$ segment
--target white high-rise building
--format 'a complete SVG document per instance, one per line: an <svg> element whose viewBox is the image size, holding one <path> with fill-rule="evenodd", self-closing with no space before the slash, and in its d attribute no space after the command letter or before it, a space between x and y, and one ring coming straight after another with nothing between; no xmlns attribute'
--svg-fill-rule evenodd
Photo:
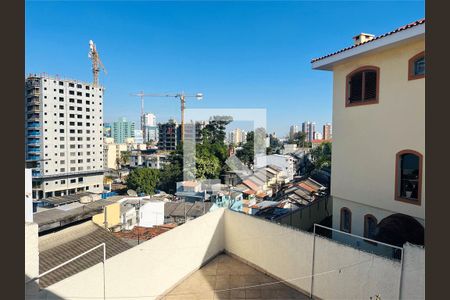
<svg viewBox="0 0 450 300"><path fill-rule="evenodd" d="M157 126L156 121L156 116L152 113L145 113L144 116L144 126Z"/></svg>
<svg viewBox="0 0 450 300"><path fill-rule="evenodd" d="M70 194L86 191L98 193L103 192L103 86L95 87L91 84L73 80L62 79L45 75L31 75L26 78L25 85L25 149L27 162L33 165L32 175L33 187L33 199L37 199Z"/></svg>
<svg viewBox="0 0 450 300"><path fill-rule="evenodd" d="M291 125L290 127L289 136L292 140L295 136L295 135L299 130L298 126L296 125Z"/></svg>
<svg viewBox="0 0 450 300"><path fill-rule="evenodd" d="M144 127L143 134L143 142L147 143L148 142L158 142L158 126L156 122L156 117L154 114L150 113L146 113L143 117L144 118L143 123Z"/></svg>
<svg viewBox="0 0 450 300"><path fill-rule="evenodd" d="M322 133L318 132L315 132L314 135L314 140L322 140L323 138Z"/></svg>
<svg viewBox="0 0 450 300"><path fill-rule="evenodd" d="M307 121L302 123L302 133L303 131L306 135L306 140L307 142L311 142L314 138L315 132L316 132L315 127L315 122L311 122Z"/></svg>

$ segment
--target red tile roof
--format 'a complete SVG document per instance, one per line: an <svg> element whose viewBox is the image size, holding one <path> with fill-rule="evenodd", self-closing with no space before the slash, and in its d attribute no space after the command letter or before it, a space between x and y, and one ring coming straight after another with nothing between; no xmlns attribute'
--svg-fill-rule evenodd
<svg viewBox="0 0 450 300"><path fill-rule="evenodd" d="M243 193L248 195L252 195L256 193L256 192L250 189L249 190L245 190Z"/></svg>
<svg viewBox="0 0 450 300"><path fill-rule="evenodd" d="M317 190L306 184L303 182L301 182L297 185L300 187L306 190L307 191L313 193L311 192L316 192Z"/></svg>
<svg viewBox="0 0 450 300"><path fill-rule="evenodd" d="M390 35L394 34L398 32L403 31L415 26L426 23L425 22L425 18L423 18L416 21L403 26L382 35L376 37L372 39L359 44L350 46L330 54L317 58L312 59L311 62L312 63L337 54L346 51L360 46L374 41Z"/></svg>
<svg viewBox="0 0 450 300"><path fill-rule="evenodd" d="M323 139L315 139L310 141L312 142L310 143L319 143L319 144L327 142L332 142L332 139L325 139L327 140Z"/></svg>
<svg viewBox="0 0 450 300"><path fill-rule="evenodd" d="M248 179L246 180L244 180L243 183L244 184L250 188L255 191L259 191L260 189L257 185L257 184L252 181Z"/></svg>

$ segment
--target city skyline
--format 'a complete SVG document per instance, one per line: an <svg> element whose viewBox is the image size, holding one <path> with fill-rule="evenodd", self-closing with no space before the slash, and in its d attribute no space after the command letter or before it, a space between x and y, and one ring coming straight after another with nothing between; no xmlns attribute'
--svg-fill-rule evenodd
<svg viewBox="0 0 450 300"><path fill-rule="evenodd" d="M311 58L331 50L351 45L355 27L376 35L424 15L424 2L406 3L302 3L298 2L280 3L159 3L155 2L135 3L129 6L117 3L81 3L27 2L26 19L26 73L45 72L53 75L57 74L92 82L91 63L87 57L89 39L96 41L101 58L108 71L108 75L100 74L100 82L105 88L105 123L123 116L139 125L140 101L128 94L143 90L148 93L175 92L202 92L205 96L204 100L187 102L187 108L218 108L225 107L266 108L268 112L268 132L275 132L280 136L287 134L290 124L299 123L303 120L314 120L319 128L324 124L331 121L331 89L323 89L324 84L331 87L332 76L325 72L312 72L309 63ZM155 98L145 100L145 111L155 113L161 122L174 118L179 119L179 102ZM371 14L353 18L349 21L341 22L340 14L370 9ZM323 22L312 28L304 25L313 22L317 14L321 14ZM52 15L51 19L41 19L42 14ZM330 34L330 26L340 34ZM327 13L331 6L334 13ZM76 19L68 16L77 15Z"/></svg>

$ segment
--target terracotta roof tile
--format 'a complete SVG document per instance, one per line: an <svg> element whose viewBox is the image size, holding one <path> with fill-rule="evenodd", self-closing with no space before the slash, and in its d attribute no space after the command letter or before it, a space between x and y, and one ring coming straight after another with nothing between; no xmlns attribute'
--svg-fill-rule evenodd
<svg viewBox="0 0 450 300"><path fill-rule="evenodd" d="M394 34L398 32L403 31L415 26L426 23L425 22L425 18L423 18L416 21L400 27L396 29L382 35L376 37L372 39L359 44L350 46L327 55L320 57L312 59L311 62L312 63L323 59L340 53L349 50L366 44L385 37Z"/></svg>

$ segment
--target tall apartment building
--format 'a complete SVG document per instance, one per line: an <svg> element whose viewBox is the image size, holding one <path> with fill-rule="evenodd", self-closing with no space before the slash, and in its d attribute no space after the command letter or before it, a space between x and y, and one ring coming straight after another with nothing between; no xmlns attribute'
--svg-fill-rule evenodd
<svg viewBox="0 0 450 300"><path fill-rule="evenodd" d="M289 134L289 138L293 139L295 136L295 135L299 130L298 126L296 125L291 125L290 128Z"/></svg>
<svg viewBox="0 0 450 300"><path fill-rule="evenodd" d="M229 133L229 139L230 143L232 143L236 145L247 142L246 141L246 137L247 135L245 131L240 129L241 128L237 128L235 129Z"/></svg>
<svg viewBox="0 0 450 300"><path fill-rule="evenodd" d="M143 131L141 130L134 130L134 143L139 144L143 144L144 142L143 135Z"/></svg>
<svg viewBox="0 0 450 300"><path fill-rule="evenodd" d="M158 148L162 150L176 150L177 146L181 140L181 128L175 120L171 119L166 123L162 123L158 124L159 138L158 144Z"/></svg>
<svg viewBox="0 0 450 300"><path fill-rule="evenodd" d="M154 114L150 113L146 113L143 117L144 118L143 123L144 127L143 132L143 139L145 143L150 142L158 142L158 126L156 122L156 117Z"/></svg>
<svg viewBox="0 0 450 300"><path fill-rule="evenodd" d="M361 34L354 37L354 45L331 54L312 60L312 69L333 71L333 140L331 186L333 201L333 227L340 230L370 237L375 236L389 224L397 224L388 229L404 236L412 232L419 234L425 225L425 23L425 18L376 37L366 34Z"/></svg>
<svg viewBox="0 0 450 300"><path fill-rule="evenodd" d="M134 138L135 123L133 122L127 121L125 117L123 117L118 120L119 121L113 122L112 131L112 137L114 138L114 142L120 144L125 142L127 138Z"/></svg>
<svg viewBox="0 0 450 300"><path fill-rule="evenodd" d="M323 125L323 138L324 140L328 140L332 138L332 125L329 123L325 123L327 124Z"/></svg>
<svg viewBox="0 0 450 300"><path fill-rule="evenodd" d="M310 141L314 140L314 135L316 131L315 128L315 124L316 123L307 121L302 123L302 132L306 134L306 141L308 142L312 142Z"/></svg>
<svg viewBox="0 0 450 300"><path fill-rule="evenodd" d="M103 130L105 139L106 138L112 137L112 125L109 123L104 123Z"/></svg>
<svg viewBox="0 0 450 300"><path fill-rule="evenodd" d="M40 199L55 196L74 194L78 192L87 191L99 193L103 191L103 86L95 87L91 84L73 80L62 79L45 75L29 75L25 81L25 144L26 160L34 162L34 167L32 172L33 190L33 199Z"/></svg>

